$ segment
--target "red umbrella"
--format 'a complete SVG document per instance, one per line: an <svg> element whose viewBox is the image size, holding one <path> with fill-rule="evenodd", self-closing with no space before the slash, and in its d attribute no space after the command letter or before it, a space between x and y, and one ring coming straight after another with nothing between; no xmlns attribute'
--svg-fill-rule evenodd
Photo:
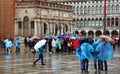
<svg viewBox="0 0 120 74"><path fill-rule="evenodd" d="M79 46L80 42L81 41L77 40L73 43L73 48L76 52L76 48Z"/></svg>

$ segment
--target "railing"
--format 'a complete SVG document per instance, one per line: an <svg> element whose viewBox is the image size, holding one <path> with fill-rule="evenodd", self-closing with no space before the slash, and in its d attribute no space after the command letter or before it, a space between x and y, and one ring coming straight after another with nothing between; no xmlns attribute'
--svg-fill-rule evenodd
<svg viewBox="0 0 120 74"><path fill-rule="evenodd" d="M75 28L80 29L89 29L87 30L92 29L98 30L96 29L103 30L103 26L95 27L96 26L92 27L94 26L88 27L80 27L80 26ZM119 30L119 27L117 26L113 26L115 27L106 27L106 30Z"/></svg>
<svg viewBox="0 0 120 74"><path fill-rule="evenodd" d="M72 6L66 5L57 4L53 3L49 3L37 1L38 2L18 2L14 5L19 6L35 6L48 7L60 9L63 9L72 10Z"/></svg>

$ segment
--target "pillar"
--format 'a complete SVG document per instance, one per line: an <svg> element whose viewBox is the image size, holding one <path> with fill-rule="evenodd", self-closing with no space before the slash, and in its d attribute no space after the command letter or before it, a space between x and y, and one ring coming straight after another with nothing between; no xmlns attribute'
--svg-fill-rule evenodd
<svg viewBox="0 0 120 74"><path fill-rule="evenodd" d="M15 28L14 26L15 31L14 34L17 35L18 35L18 24L19 24L17 20L15 20Z"/></svg>
<svg viewBox="0 0 120 74"><path fill-rule="evenodd" d="M38 25L37 27L38 23L35 19L35 23L34 27L35 25L34 31L34 35L37 35L37 29Z"/></svg>

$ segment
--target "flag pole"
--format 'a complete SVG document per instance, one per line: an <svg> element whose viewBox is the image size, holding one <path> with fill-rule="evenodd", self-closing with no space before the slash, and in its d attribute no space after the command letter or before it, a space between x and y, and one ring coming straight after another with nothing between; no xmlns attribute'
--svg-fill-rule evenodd
<svg viewBox="0 0 120 74"><path fill-rule="evenodd" d="M105 36L106 26L106 0L104 0L104 17L103 24L104 30L103 28L103 33Z"/></svg>

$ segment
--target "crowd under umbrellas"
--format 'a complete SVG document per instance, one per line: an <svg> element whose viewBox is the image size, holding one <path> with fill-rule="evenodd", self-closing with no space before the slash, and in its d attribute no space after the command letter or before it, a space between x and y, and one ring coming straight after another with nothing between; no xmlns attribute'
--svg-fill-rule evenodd
<svg viewBox="0 0 120 74"><path fill-rule="evenodd" d="M25 45L26 47L26 43L29 47L29 50L35 54L38 50L40 48L46 44L47 43L48 48L45 48L45 50L48 49L48 52L51 53L57 53L55 54L59 53L63 53L66 52L70 54L75 54L76 52L76 50L82 43L86 42L86 39L91 46L95 41L97 41L99 39L105 39L105 41L110 42L108 43L114 44L115 42L113 39L107 36L99 36L98 39L93 39L92 37L88 36L74 35L60 35L56 36L50 35L48 35L44 37L34 36L28 39L26 38L27 39L23 41L25 42L26 41L28 40L27 44L26 42ZM89 72L84 69L83 67L81 70L87 72ZM81 53L80 53L76 56L79 56L80 57ZM93 56L93 53L90 54ZM94 56L92 59L93 61ZM75 53L73 53L74 51ZM82 58L78 58L80 59Z"/></svg>

